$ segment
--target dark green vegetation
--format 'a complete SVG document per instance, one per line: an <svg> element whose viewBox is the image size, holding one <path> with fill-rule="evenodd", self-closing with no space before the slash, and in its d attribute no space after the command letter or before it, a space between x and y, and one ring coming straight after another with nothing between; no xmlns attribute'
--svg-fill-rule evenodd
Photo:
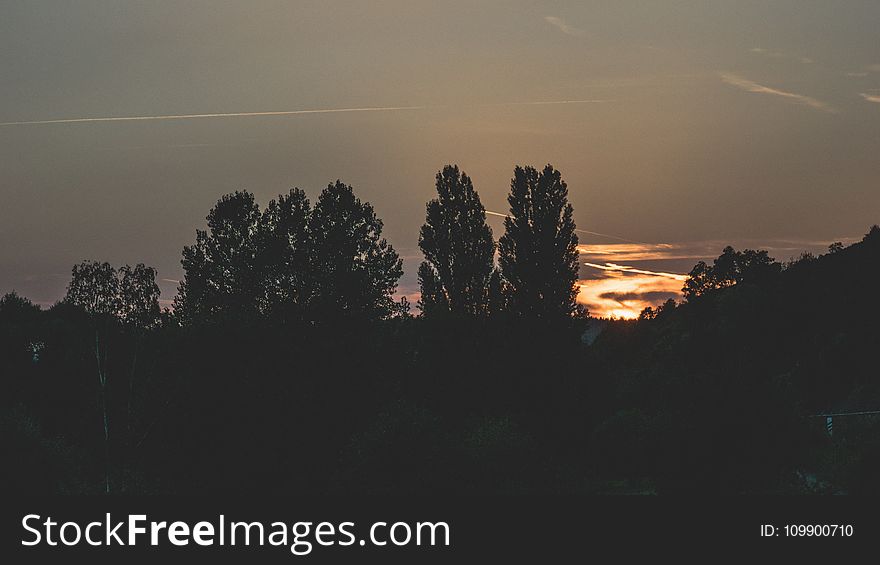
<svg viewBox="0 0 880 565"><path fill-rule="evenodd" d="M493 266L494 243L481 203L467 176L451 166L437 175L438 199L430 203L419 243L427 259L420 270L425 314L414 318L407 303L390 300L402 267L394 250L381 237L382 221L341 182L327 187L313 207L297 189L261 209L245 191L224 197L208 215L208 229L183 251L184 277L174 312L159 313L153 269L86 262L75 267L66 299L44 312L14 293L0 300L0 432L5 450L2 487L27 492L202 493L224 491L275 493L698 492L826 492L877 493L880 468L880 419L869 415L835 419L833 438L812 413L880 409L878 277L880 273L880 229L874 227L862 242L781 266L762 252L725 250L713 265L697 264L686 287L687 302L645 311L639 321L593 321L579 314L572 299L576 268L574 224L562 177L550 167L517 169L512 183L511 214L500 242L500 266ZM581 340L590 323L605 327L591 346Z"/></svg>

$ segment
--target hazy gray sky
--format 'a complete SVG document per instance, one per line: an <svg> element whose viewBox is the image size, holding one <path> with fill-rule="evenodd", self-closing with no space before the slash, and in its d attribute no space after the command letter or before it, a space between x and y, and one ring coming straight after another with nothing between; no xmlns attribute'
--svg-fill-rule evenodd
<svg viewBox="0 0 880 565"><path fill-rule="evenodd" d="M472 177L488 210L503 211L513 165L554 163L568 182L578 227L638 241L703 251L640 258L639 268L685 271L699 253L717 255L723 242L776 246L779 259L862 233L880 218L880 2L874 0L566 2L423 1L25 1L1 0L0 11L0 123L0 154L0 293L15 289L42 303L61 297L72 264L85 258L156 265L163 279L179 279L181 247L192 242L211 205L224 193L247 187L262 201L298 185L312 196L337 177L352 185L362 199L371 201L386 224L386 235L408 261L403 290L412 291L418 255L417 237L438 168L456 162ZM27 124L10 123L93 118L371 108L406 107L398 110L186 119ZM594 278L611 272L584 266L583 277ZM621 243L584 234L584 244ZM171 299L175 284L165 281L162 298ZM502 230L499 218L491 219L496 238Z"/></svg>

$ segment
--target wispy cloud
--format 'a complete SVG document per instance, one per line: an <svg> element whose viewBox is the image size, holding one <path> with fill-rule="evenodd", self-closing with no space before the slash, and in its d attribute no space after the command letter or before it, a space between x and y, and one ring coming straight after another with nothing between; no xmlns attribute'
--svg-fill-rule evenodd
<svg viewBox="0 0 880 565"><path fill-rule="evenodd" d="M719 73L722 81L728 84L750 93L767 94L784 98L792 101L824 112L833 113L838 112L835 108L817 99L804 95L786 91L763 85L737 75L728 73Z"/></svg>
<svg viewBox="0 0 880 565"><path fill-rule="evenodd" d="M803 64L812 64L816 61L808 57L793 55L774 49L767 49L759 47L752 47L749 51L754 54L779 59L792 59L797 60Z"/></svg>
<svg viewBox="0 0 880 565"><path fill-rule="evenodd" d="M851 77L861 77L859 78L867 77L873 73L880 73L880 64L871 64L863 67L858 70L852 71L845 73L846 76Z"/></svg>
<svg viewBox="0 0 880 565"><path fill-rule="evenodd" d="M866 101L876 103L880 103L880 95L871 94L865 93L860 93L860 96L864 98Z"/></svg>
<svg viewBox="0 0 880 565"><path fill-rule="evenodd" d="M717 257L728 244L738 249L749 248L766 250L778 259L783 260L796 256L801 252L807 250L818 253L824 252L832 242L841 241L847 244L858 241L859 237L839 237L829 240L787 239L766 239L762 240L740 239L735 241L723 240L712 240L670 243L642 244L579 244L578 250L583 260L604 264L615 264L652 261L680 262L686 260L708 260Z"/></svg>
<svg viewBox="0 0 880 565"><path fill-rule="evenodd" d="M753 53L762 54L768 54L768 55L781 57L782 55L781 53L777 52L771 52L766 49L758 47L754 47L749 50L749 51Z"/></svg>
<svg viewBox="0 0 880 565"><path fill-rule="evenodd" d="M694 248L685 244L654 244L628 243L626 244L580 244L577 249L580 254L603 262L607 259L612 259L616 262L646 261L685 259L700 259L711 255L711 250L702 248Z"/></svg>
<svg viewBox="0 0 880 565"><path fill-rule="evenodd" d="M585 35L584 31L569 24L561 18L554 16L545 16L544 18L547 22L555 27L564 34L572 36L581 37Z"/></svg>
<svg viewBox="0 0 880 565"><path fill-rule="evenodd" d="M600 103L613 102L616 100L604 98L602 99L581 99L561 100L539 101L511 102L490 103L484 105L489 106L520 106L549 105L583 104L594 103Z"/></svg>

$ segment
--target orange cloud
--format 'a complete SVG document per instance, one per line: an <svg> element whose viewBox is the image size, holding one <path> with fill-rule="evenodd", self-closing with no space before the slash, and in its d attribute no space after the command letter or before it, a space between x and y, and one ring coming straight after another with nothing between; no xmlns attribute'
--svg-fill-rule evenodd
<svg viewBox="0 0 880 565"><path fill-rule="evenodd" d="M578 303L587 307L592 317L634 319L648 306L656 307L670 298L679 297L682 284L681 279L655 274L643 274L630 271L608 270L606 278L578 281L579 291L577 298Z"/></svg>
<svg viewBox="0 0 880 565"><path fill-rule="evenodd" d="M702 259L711 254L704 249L698 244L634 244L581 244L577 246L580 254L600 259L610 258L616 261L623 261L628 262L639 261L687 259Z"/></svg>

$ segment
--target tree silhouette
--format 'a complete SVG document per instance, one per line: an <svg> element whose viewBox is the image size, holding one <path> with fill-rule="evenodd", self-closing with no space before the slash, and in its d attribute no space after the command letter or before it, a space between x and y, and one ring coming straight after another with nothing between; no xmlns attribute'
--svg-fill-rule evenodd
<svg viewBox="0 0 880 565"><path fill-rule="evenodd" d="M575 299L577 292L576 283L578 271L577 238L572 206L568 202L568 189L558 172L549 164L540 172L531 167L515 167L509 196L510 214L505 220L505 234L499 239L500 263L502 274L510 289L510 308L520 316L544 318L572 315L576 310Z"/></svg>
<svg viewBox="0 0 880 565"><path fill-rule="evenodd" d="M14 290L0 297L0 319L17 323L24 321L29 321L39 314L40 310L39 306L34 304L31 300L18 294L15 290Z"/></svg>
<svg viewBox="0 0 880 565"><path fill-rule="evenodd" d="M84 261L72 267L72 277L67 289L65 301L82 308L93 318L114 317L118 315L120 307L119 294L119 283L116 270L107 262Z"/></svg>
<svg viewBox="0 0 880 565"><path fill-rule="evenodd" d="M124 264L118 271L119 285L119 305L118 316L124 327L128 329L134 336L129 375L127 402L127 429L130 443L134 441L133 430L134 386L141 340L145 331L156 326L160 319L160 310L158 300L161 291L156 283L156 269L138 263L134 268Z"/></svg>
<svg viewBox="0 0 880 565"><path fill-rule="evenodd" d="M443 290L442 285L435 270L426 262L422 262L418 269L418 280L420 288L420 298L418 304L423 316L430 317L442 312L448 312L449 308L448 299Z"/></svg>
<svg viewBox="0 0 880 565"><path fill-rule="evenodd" d="M489 278L487 292L487 307L489 314L493 316L508 311L509 305L510 287L504 279L499 268L494 268Z"/></svg>
<svg viewBox="0 0 880 565"><path fill-rule="evenodd" d="M363 203L355 196L351 187L338 181L321 192L310 218L309 229L311 238L310 263L315 286L314 307L318 318L348 318L379 319L391 316L396 309L392 295L403 272L402 261L389 243L381 237L383 224L369 203Z"/></svg>
<svg viewBox="0 0 880 565"><path fill-rule="evenodd" d="M107 368L108 349L107 344L111 322L116 320L120 309L119 284L116 270L107 262L84 261L72 267L72 275L64 301L75 306L82 308L92 319L95 333L94 352L102 409L105 450L105 492L110 493L109 432L109 418L107 402L108 373Z"/></svg>
<svg viewBox="0 0 880 565"><path fill-rule="evenodd" d="M726 246L719 257L715 259L711 266L703 261L698 262L691 271L682 291L687 300L692 300L713 290L724 288L743 282L761 280L781 270L781 265L774 260L765 250L746 250L738 253L732 246Z"/></svg>
<svg viewBox="0 0 880 565"><path fill-rule="evenodd" d="M327 189L315 213L298 189L271 202L237 248L252 248L253 284L237 280L257 315L273 315L291 304L306 323L240 323L236 317L217 318L218 325L186 327L159 322L154 269L85 261L74 268L66 299L44 312L13 292L0 300L0 440L12 456L0 471L0 485L21 492L37 488L66 492L104 491L190 493L227 491L311 493L528 492L876 492L878 421L866 414L835 422L834 438L819 433L826 421L805 415L876 410L880 391L874 360L880 335L874 285L880 268L880 228L873 228L865 240L783 269L763 251L726 251L693 273L692 287L708 296L678 305L672 300L644 310L640 321L610 320L555 325L536 318L507 320L517 294L498 268L487 281L487 320L448 315L434 324L410 319L408 298L389 303L400 260L381 241L378 219L346 186ZM436 270L426 261L422 272L423 292L447 300ZM377 304L393 304L388 321L384 316ZM125 434L127 392L129 431ZM810 467L811 478L796 473Z"/></svg>
<svg viewBox="0 0 880 565"><path fill-rule="evenodd" d="M253 195L245 190L223 196L207 215L208 231L198 230L195 245L184 247L182 263L185 274L174 303L176 313L184 323L215 321L227 318L242 321L255 317L259 309L258 286L261 274L258 264L258 237L261 216Z"/></svg>
<svg viewBox="0 0 880 565"><path fill-rule="evenodd" d="M14 290L0 297L0 373L5 377L0 380L0 407L5 406L6 402L14 398L12 391L19 385L12 379L16 365L20 366L27 361L33 362L39 359L40 353L45 344L41 336L42 332L38 330L42 313L40 307L27 298L20 295Z"/></svg>
<svg viewBox="0 0 880 565"><path fill-rule="evenodd" d="M395 307L394 317L405 320L408 320L413 318L411 311L411 305L408 298L405 296L401 296L399 300L396 302Z"/></svg>
<svg viewBox="0 0 880 565"><path fill-rule="evenodd" d="M485 211L469 177L455 166L447 165L436 176L436 186L438 198L427 202L426 221L420 230L419 245L426 259L419 268L424 310L428 315L438 310L448 310L454 313L472 315L485 314L486 310L488 282L493 268L495 246L491 230L486 223Z"/></svg>
<svg viewBox="0 0 880 565"><path fill-rule="evenodd" d="M389 317L397 308L391 296L402 273L402 262L391 246L381 237L382 225L369 203L360 203L349 186L337 181L322 192L313 211L304 192L296 188L272 201L262 214L252 194L243 190L224 196L208 214L208 231L198 230L195 245L184 247L182 263L185 275L175 299L175 313L184 325L199 323L248 323L267 317L318 321L323 318L356 316L368 319Z"/></svg>
<svg viewBox="0 0 880 565"><path fill-rule="evenodd" d="M156 270L139 263L133 268L126 264L117 271L107 262L85 261L74 266L64 302L82 308L92 319L95 333L94 352L101 403L105 457L105 492L110 493L110 417L108 407L108 349L109 335L114 325L120 323L138 332L157 324L159 317L159 289L155 282ZM131 395L137 354L135 348L129 384L129 391ZM132 418L129 404L129 425Z"/></svg>
<svg viewBox="0 0 880 565"><path fill-rule="evenodd" d="M286 195L280 195L277 200L271 200L263 213L260 224L257 260L257 269L261 272L260 301L260 311L288 319L302 316L309 304L315 289L310 276L310 234L309 230L310 204L302 189L294 188Z"/></svg>
<svg viewBox="0 0 880 565"><path fill-rule="evenodd" d="M157 323L160 317L159 298L160 290L156 282L156 270L143 264L138 264L133 268L127 265L122 266L118 272L118 295L117 315L119 319L125 326L138 330L149 329Z"/></svg>
<svg viewBox="0 0 880 565"><path fill-rule="evenodd" d="M654 320L657 316L657 312L652 306L648 306L643 309L638 316L638 320L641 321Z"/></svg>
<svg viewBox="0 0 880 565"><path fill-rule="evenodd" d="M448 310L458 314L477 315L486 313L487 289L494 261L495 243L492 237L492 231L486 223L486 212L470 178L454 165L447 165L437 174L436 183L438 197L428 202L425 222L419 234L419 247L427 260L419 268L424 310L428 314L440 310Z"/></svg>

